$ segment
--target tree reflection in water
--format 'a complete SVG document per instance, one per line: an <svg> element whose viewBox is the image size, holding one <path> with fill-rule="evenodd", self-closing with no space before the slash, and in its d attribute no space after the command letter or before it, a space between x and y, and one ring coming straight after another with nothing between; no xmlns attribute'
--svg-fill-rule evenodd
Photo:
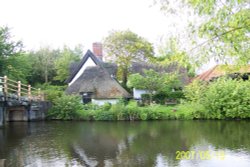
<svg viewBox="0 0 250 167"><path fill-rule="evenodd" d="M243 159L238 166L250 163L250 133L248 128L250 124L249 121L173 121L124 122L45 122L23 123L12 123L0 130L0 159L6 159L7 166L25 166L29 165L40 166L66 166L141 166L194 166L206 163L212 165L217 163L221 165L230 163L234 156ZM176 151L187 151L189 150L209 150L213 151L224 150L226 155L226 159L222 161L218 159L207 160L205 161L197 158L189 160L176 160Z"/></svg>

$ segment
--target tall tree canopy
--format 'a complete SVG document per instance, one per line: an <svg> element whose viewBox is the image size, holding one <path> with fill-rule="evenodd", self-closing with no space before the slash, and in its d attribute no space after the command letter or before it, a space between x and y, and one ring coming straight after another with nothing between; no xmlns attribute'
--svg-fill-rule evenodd
<svg viewBox="0 0 250 167"><path fill-rule="evenodd" d="M183 67L187 69L190 76L194 76L195 70L195 64L191 63L193 62L191 57L183 50L180 50L179 42L178 39L174 38L171 38L169 39L159 47L159 54L156 58L155 56L156 63L158 63L161 65L169 65L175 63L180 67Z"/></svg>
<svg viewBox="0 0 250 167"><path fill-rule="evenodd" d="M118 66L122 73L122 83L125 87L126 86L128 74L129 67L131 66L132 62L139 61L146 61L153 57L154 51L153 53L153 48L152 44L142 37L141 37L134 33L129 30L125 30L127 31L113 31L105 38L104 43L104 49L106 50L107 56L108 59L115 62Z"/></svg>
<svg viewBox="0 0 250 167"><path fill-rule="evenodd" d="M203 38L203 41L198 43L194 48L189 51L192 53L197 53L197 49L201 51L197 54L201 56L204 55L209 58L212 56L216 57L216 59L224 61L227 58L241 64L246 64L250 62L250 42L249 38L250 30L250 9L249 0L176 0L175 4L181 4L184 6L194 9L194 12L203 18L202 24L195 23L200 26L193 25L195 34L197 33L199 36ZM171 0L159 0L161 3L162 9L169 12L174 12L169 7Z"/></svg>
<svg viewBox="0 0 250 167"><path fill-rule="evenodd" d="M12 66L13 68L11 60L13 60L13 57L20 55L21 55L22 51L22 43L21 41L17 41L17 42L12 40L12 35L11 37L10 31L8 27L0 27L0 76L7 75L8 75L9 70L7 69ZM12 59L9 58L12 57Z"/></svg>
<svg viewBox="0 0 250 167"><path fill-rule="evenodd" d="M43 47L36 51L32 51L29 53L30 63L33 67L32 74L29 78L30 83L34 84L39 83L47 83L63 85L64 80L69 76L69 68L72 62L78 61L82 55L83 54L83 50L81 45L77 45L74 49L69 48L68 46L64 46L63 49L53 49L47 46Z"/></svg>
<svg viewBox="0 0 250 167"><path fill-rule="evenodd" d="M31 63L33 68L32 75L30 79L31 83L47 83L53 81L53 77L54 78L56 73L55 68L55 62L57 58L58 58L60 53L59 50L53 50L47 46L45 47L41 47L39 50L35 51L31 51L29 56L31 61L29 62Z"/></svg>
<svg viewBox="0 0 250 167"><path fill-rule="evenodd" d="M73 50L65 46L64 47L62 51L60 51L60 57L55 61L56 77L55 75L54 80L59 80L60 82L64 82L69 76L69 71L70 65L74 62L79 61L81 56L82 56L82 51L79 45L78 47L77 47Z"/></svg>

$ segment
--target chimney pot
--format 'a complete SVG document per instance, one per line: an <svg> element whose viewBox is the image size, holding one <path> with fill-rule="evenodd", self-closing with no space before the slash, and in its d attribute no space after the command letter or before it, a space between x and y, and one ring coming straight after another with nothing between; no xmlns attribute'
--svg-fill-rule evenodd
<svg viewBox="0 0 250 167"><path fill-rule="evenodd" d="M95 56L101 60L103 59L103 58L102 43L98 42L94 42L96 43L93 43L92 48L93 46L93 52Z"/></svg>

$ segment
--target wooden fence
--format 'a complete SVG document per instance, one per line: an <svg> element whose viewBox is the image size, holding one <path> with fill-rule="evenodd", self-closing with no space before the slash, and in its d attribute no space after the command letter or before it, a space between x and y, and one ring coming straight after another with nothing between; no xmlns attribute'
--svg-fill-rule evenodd
<svg viewBox="0 0 250 167"><path fill-rule="evenodd" d="M8 97L15 96L20 100L23 98L27 98L28 101L40 101L44 100L44 96L43 92L39 89L34 88L29 85L22 84L21 81L15 81L10 79L6 76L2 77L0 77L0 93L2 92L5 97Z"/></svg>

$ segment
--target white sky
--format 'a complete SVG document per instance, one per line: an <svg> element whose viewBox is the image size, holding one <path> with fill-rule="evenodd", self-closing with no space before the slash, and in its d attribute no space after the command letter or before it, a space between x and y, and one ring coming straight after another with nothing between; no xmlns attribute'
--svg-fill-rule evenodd
<svg viewBox="0 0 250 167"><path fill-rule="evenodd" d="M128 29L147 39L147 40L155 45L157 45L163 36L175 32L180 26L173 27L172 24L176 22L175 18L168 18L160 11L158 6L153 6L153 0L0 0L0 26L6 25L11 28L11 34L15 36L15 39L19 39L22 40L26 49L37 49L41 46L48 45L54 48L60 47L65 44L71 47L73 47L78 44L82 44L85 49L92 49L92 43L95 42L101 41L107 36L109 31L114 30L124 30Z"/></svg>
<svg viewBox="0 0 250 167"><path fill-rule="evenodd" d="M82 44L84 46L84 50L91 49L92 51L92 42L100 42L107 36L109 31L114 30L124 30L128 29L147 39L150 42L154 44L155 50L157 53L157 47L163 44L168 37L175 36L182 40L180 46L185 48L188 50L191 48L190 41L187 40L187 31L186 27L191 19L197 26L199 22L189 11L182 11L182 9L178 12L179 16L170 15L165 16L158 6L154 5L154 0L0 0L0 26L7 26L11 28L11 35L13 35L15 40L22 40L26 50L34 49L38 49L42 46L49 46L53 48L57 48L66 45L72 48L78 44ZM170 5L176 8L175 0L172 0Z"/></svg>

